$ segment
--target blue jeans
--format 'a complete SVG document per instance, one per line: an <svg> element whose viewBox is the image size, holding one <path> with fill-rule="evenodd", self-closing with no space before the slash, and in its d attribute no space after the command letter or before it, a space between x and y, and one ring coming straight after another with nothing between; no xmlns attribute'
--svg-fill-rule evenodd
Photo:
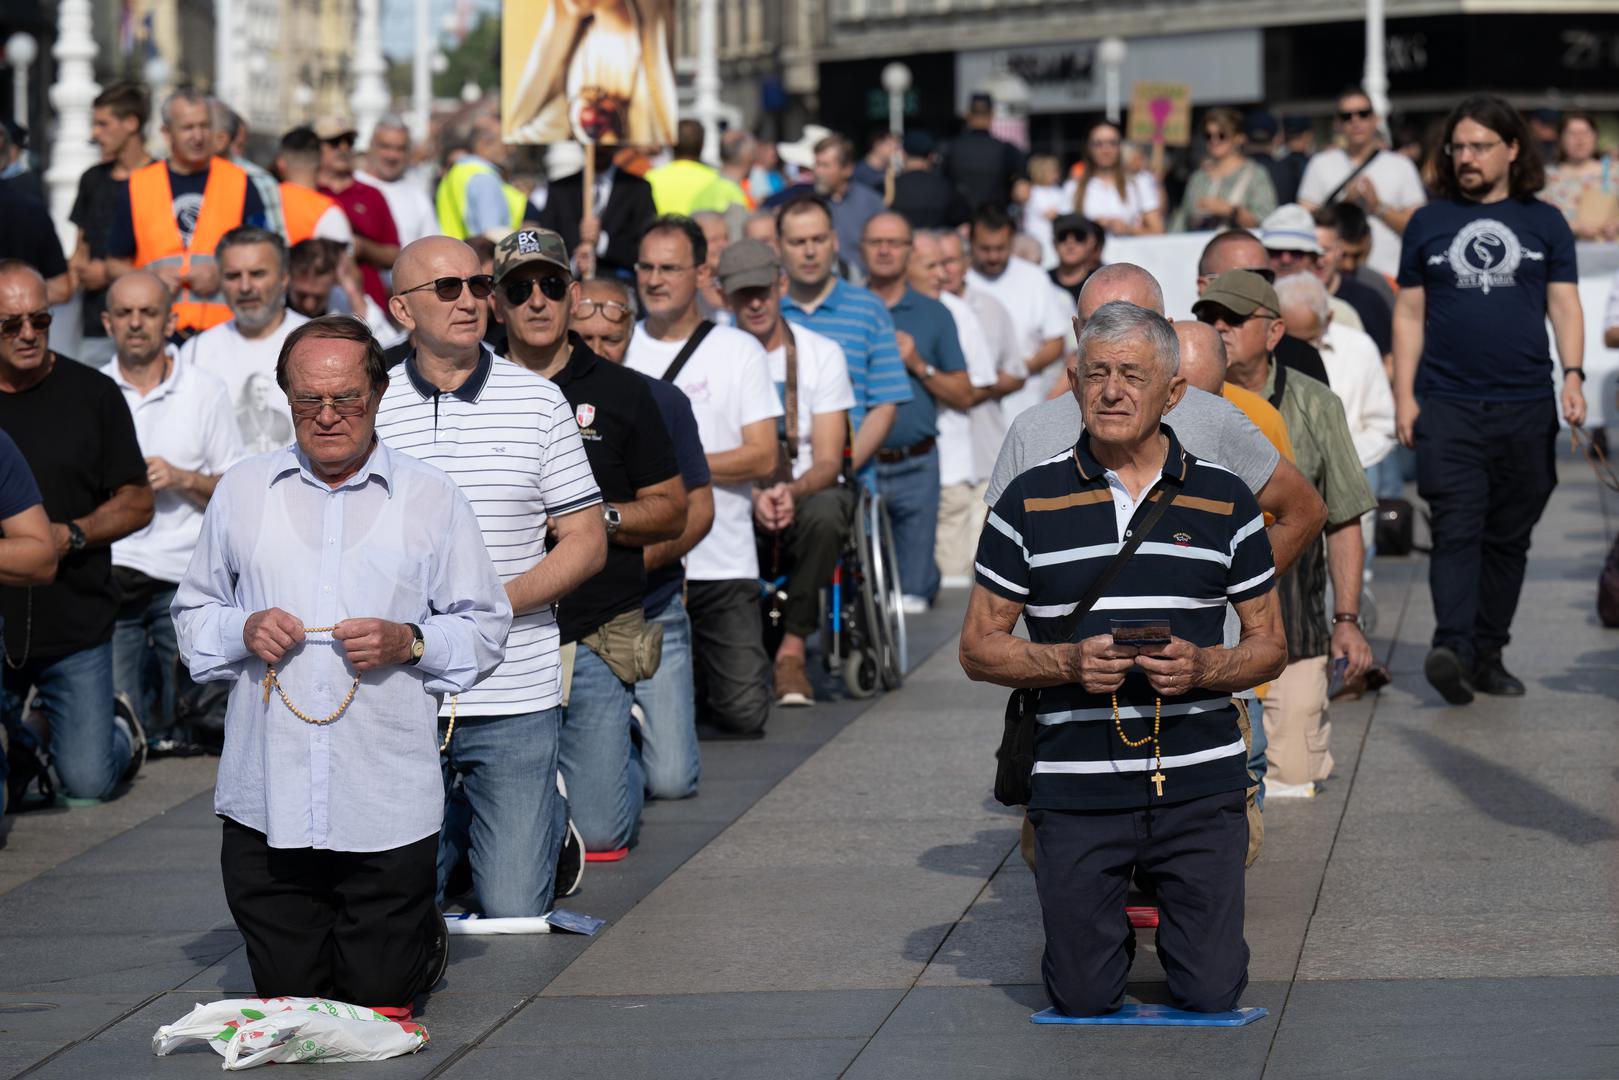
<svg viewBox="0 0 1619 1080"><path fill-rule="evenodd" d="M190 734L178 732L175 725L175 705L180 674L176 634L169 608L178 590L170 588L158 592L134 610L122 609L116 623L112 642L114 690L127 695L150 740L177 738Z"/></svg>
<svg viewBox="0 0 1619 1080"><path fill-rule="evenodd" d="M450 872L461 857L469 855L474 886L482 914L488 917L532 917L550 912L554 898L555 871L566 831L568 808L556 785L562 709L558 706L522 715L459 717L449 749L442 757L446 788L446 809L438 856L438 888L440 905Z"/></svg>
<svg viewBox="0 0 1619 1080"><path fill-rule="evenodd" d="M1256 803L1262 810L1265 794L1265 778L1268 767L1266 755L1268 740L1263 721L1264 703L1257 698L1245 698L1249 708L1251 736L1251 747L1247 767L1249 773L1257 783Z"/></svg>
<svg viewBox="0 0 1619 1080"><path fill-rule="evenodd" d="M55 659L27 661L20 669L6 674L12 685L5 695L4 720L12 739L30 737L21 733L21 712L29 687L37 689L36 707L44 712L50 725L50 760L60 782L62 794L77 799L106 799L119 783L132 758L133 748L128 734L113 723L113 650L110 641Z"/></svg>
<svg viewBox="0 0 1619 1080"><path fill-rule="evenodd" d="M590 648L580 643L576 648L570 695L561 732L559 763L567 786L569 808L587 851L604 852L626 848L634 834L644 799L644 775L633 751L631 738L633 689L619 680L604 661Z"/></svg>
<svg viewBox="0 0 1619 1080"><path fill-rule="evenodd" d="M677 595L649 621L663 626L661 662L654 676L638 681L632 692L645 717L639 753L648 798L680 799L696 795L701 771L701 760L695 725L695 694L691 652L691 628L682 599Z"/></svg>
<svg viewBox="0 0 1619 1080"><path fill-rule="evenodd" d="M935 559L935 545L939 508L939 452L935 447L927 453L901 462L877 464L879 490L884 500L893 530L901 586L903 594L921 597L931 602L940 589L940 574Z"/></svg>

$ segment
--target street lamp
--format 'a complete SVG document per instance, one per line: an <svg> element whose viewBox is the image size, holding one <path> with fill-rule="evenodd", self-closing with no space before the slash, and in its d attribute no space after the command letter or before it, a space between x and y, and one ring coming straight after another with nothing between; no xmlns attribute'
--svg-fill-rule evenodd
<svg viewBox="0 0 1619 1080"><path fill-rule="evenodd" d="M167 98L172 73L170 65L160 53L154 53L143 65L143 77L149 88L151 100L160 104ZM148 128L145 136L148 146L160 150L161 144L160 132L161 128L160 109L152 109L148 122Z"/></svg>
<svg viewBox="0 0 1619 1080"><path fill-rule="evenodd" d="M15 32L7 39L4 48L5 59L13 74L13 119L18 126L26 128L28 124L28 73L38 54L38 44L33 36L25 32Z"/></svg>
<svg viewBox="0 0 1619 1080"><path fill-rule="evenodd" d="M912 86L913 77L909 66L899 62L892 62L884 67L880 76L881 84L888 95L889 103L889 123L890 133L897 138L902 136L904 128L904 106L905 96Z"/></svg>
<svg viewBox="0 0 1619 1080"><path fill-rule="evenodd" d="M1110 36L1099 42L1098 57L1104 69L1105 109L1108 121L1115 126L1120 123L1122 108L1122 70L1128 51L1125 41L1117 36Z"/></svg>

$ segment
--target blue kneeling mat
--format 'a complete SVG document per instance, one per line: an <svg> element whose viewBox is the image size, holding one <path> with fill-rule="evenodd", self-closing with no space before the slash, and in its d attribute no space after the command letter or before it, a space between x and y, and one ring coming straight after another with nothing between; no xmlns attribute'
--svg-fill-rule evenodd
<svg viewBox="0 0 1619 1080"><path fill-rule="evenodd" d="M1245 1007L1218 1013L1203 1013L1186 1011L1159 1004L1126 1004L1116 1011L1105 1015L1082 1017L1070 1017L1049 1008L1031 1015L1030 1020L1034 1024L1200 1027L1241 1027L1268 1016L1268 1010L1262 1007Z"/></svg>

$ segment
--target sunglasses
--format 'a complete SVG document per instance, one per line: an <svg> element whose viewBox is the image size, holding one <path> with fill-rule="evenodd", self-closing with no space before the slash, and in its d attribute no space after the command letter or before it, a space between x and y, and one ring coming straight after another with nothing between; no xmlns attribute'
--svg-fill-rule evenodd
<svg viewBox="0 0 1619 1080"><path fill-rule="evenodd" d="M1195 314L1196 319L1201 323L1212 326L1217 322L1222 322L1236 330L1255 318L1272 319L1279 317L1260 307L1247 315L1239 315L1218 305L1205 308Z"/></svg>
<svg viewBox="0 0 1619 1080"><path fill-rule="evenodd" d="M1341 122L1348 122L1352 120L1364 120L1372 118L1374 114L1374 109L1366 108L1368 109L1348 110L1342 110L1337 113L1337 119Z"/></svg>
<svg viewBox="0 0 1619 1080"><path fill-rule="evenodd" d="M624 321L630 314L629 305L616 301L597 301L590 299L582 299L573 309L572 315L576 318L587 319L599 311L610 323L616 324Z"/></svg>
<svg viewBox="0 0 1619 1080"><path fill-rule="evenodd" d="M335 137L322 139L320 140L323 145L335 147L338 146L348 146L352 147L356 141L356 135L353 133L345 133Z"/></svg>
<svg viewBox="0 0 1619 1080"><path fill-rule="evenodd" d="M0 336L9 337L15 337L20 334L25 321L37 332L44 332L51 326L53 317L47 310L34 313L8 317L0 321Z"/></svg>
<svg viewBox="0 0 1619 1080"><path fill-rule="evenodd" d="M503 294L508 304L514 307L524 304L529 298L536 284L544 298L553 302L562 300L566 295L569 283L567 279L557 275L547 275L542 277L526 277L508 281L502 286Z"/></svg>
<svg viewBox="0 0 1619 1080"><path fill-rule="evenodd" d="M456 301L461 296L463 285L469 290L474 298L480 300L488 298L493 293L494 281L492 275L480 274L468 278L442 277L399 292L401 296L431 288L439 299L446 302Z"/></svg>
<svg viewBox="0 0 1619 1080"><path fill-rule="evenodd" d="M1205 139L1209 142L1224 142L1231 138L1229 134L1223 131L1215 130L1209 130L1205 132Z"/></svg>
<svg viewBox="0 0 1619 1080"><path fill-rule="evenodd" d="M354 417L365 413L371 394L364 395L347 395L335 398L330 396L288 397L289 407L295 417L306 419L318 417L328 405L339 417Z"/></svg>

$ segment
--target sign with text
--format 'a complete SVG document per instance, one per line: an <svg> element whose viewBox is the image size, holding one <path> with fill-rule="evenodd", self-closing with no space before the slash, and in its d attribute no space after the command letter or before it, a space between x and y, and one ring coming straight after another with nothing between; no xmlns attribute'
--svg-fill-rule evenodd
<svg viewBox="0 0 1619 1080"><path fill-rule="evenodd" d="M1191 134L1191 87L1184 83L1160 82L1136 82L1132 89L1127 136L1131 141L1149 145L1159 143L1168 146L1188 146Z"/></svg>

